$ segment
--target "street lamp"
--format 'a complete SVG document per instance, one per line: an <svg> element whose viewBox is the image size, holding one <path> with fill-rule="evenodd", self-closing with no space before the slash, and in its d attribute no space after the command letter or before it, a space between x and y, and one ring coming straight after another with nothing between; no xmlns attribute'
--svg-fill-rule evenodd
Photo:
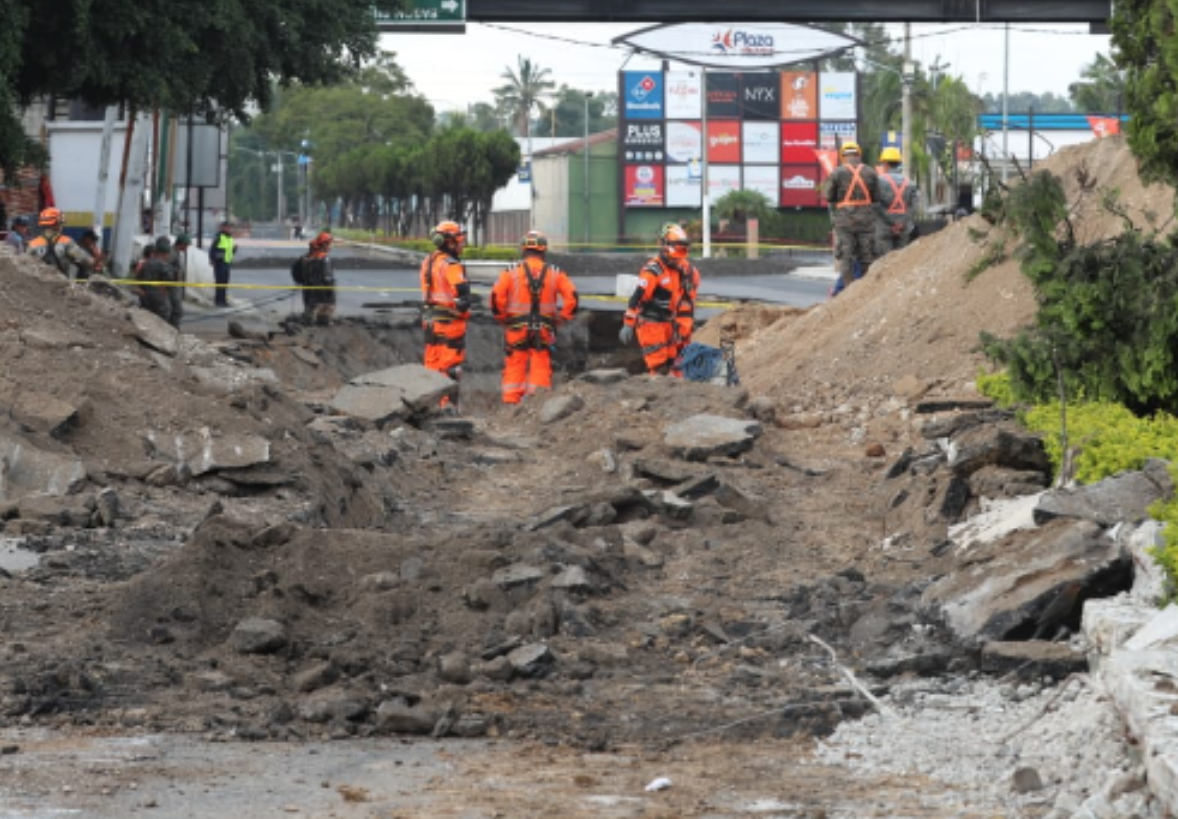
<svg viewBox="0 0 1178 819"><path fill-rule="evenodd" d="M585 115L584 132L584 160L583 183L584 217L584 239L586 252L588 252L590 228L590 182L589 172L590 160L589 153L590 149L589 140L589 100L594 96L594 92L589 91L584 94L584 111Z"/></svg>

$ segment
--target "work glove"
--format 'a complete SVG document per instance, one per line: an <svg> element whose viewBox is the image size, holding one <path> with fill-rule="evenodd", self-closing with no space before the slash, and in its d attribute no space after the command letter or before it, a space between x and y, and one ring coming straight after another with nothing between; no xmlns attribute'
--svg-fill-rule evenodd
<svg viewBox="0 0 1178 819"><path fill-rule="evenodd" d="M633 344L635 336L634 326L624 324L619 333L619 339L623 345L629 346Z"/></svg>

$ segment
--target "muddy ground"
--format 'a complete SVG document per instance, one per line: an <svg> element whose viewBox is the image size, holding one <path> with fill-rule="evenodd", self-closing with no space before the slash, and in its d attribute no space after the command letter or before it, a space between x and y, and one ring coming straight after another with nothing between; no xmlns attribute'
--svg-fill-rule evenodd
<svg viewBox="0 0 1178 819"><path fill-rule="evenodd" d="M172 338L108 292L73 288L24 259L0 258L0 442L5 447L2 517L7 544L41 556L37 566L0 572L0 730L50 729L70 738L177 733L211 740L261 742L423 737L492 740L481 764L464 758L470 784L494 778L508 790L453 785L450 798L411 815L666 816L740 815L737 796L772 778L772 804L793 805L779 815L820 817L840 798L855 803L847 815L947 815L928 805L919 777L848 782L845 773L806 765L811 741L865 712L871 703L847 682L841 663L860 674L877 694L913 675L976 674L977 652L956 644L919 605L920 591L948 568L947 527L977 508L980 489L909 467L912 452L927 451L926 427L982 408L971 381L983 362L975 350L978 329L1003 334L1031 318L1034 300L1010 262L969 281L964 274L980 252L959 223L880 263L874 273L838 299L810 310L740 308L703 331L737 338L743 388L625 374L631 363L592 348L581 367L623 364L620 375L586 380L569 371L554 397L566 405L560 418L545 395L516 409L494 403L494 372L468 384L465 415L470 425L440 423L429 415L377 425L336 414L329 402L348 378L420 357L408 318L284 328L249 337ZM748 443L689 455L665 441L672 424L703 414L748 421ZM641 779L673 760L688 781L660 803L571 802L586 789L632 791ZM536 795L536 771L545 770L553 790Z"/></svg>

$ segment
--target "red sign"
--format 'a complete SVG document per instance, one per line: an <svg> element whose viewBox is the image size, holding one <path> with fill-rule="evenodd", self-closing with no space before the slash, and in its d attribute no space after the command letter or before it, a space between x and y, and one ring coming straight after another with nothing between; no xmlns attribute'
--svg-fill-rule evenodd
<svg viewBox="0 0 1178 819"><path fill-rule="evenodd" d="M814 122L787 122L781 123L781 162L786 164L793 163L807 163L814 161L814 149L818 147L818 124Z"/></svg>
<svg viewBox="0 0 1178 819"><path fill-rule="evenodd" d="M820 181L819 166L815 164L807 165L783 165L781 169L780 195L780 207L817 207L821 204L820 195Z"/></svg>
<svg viewBox="0 0 1178 819"><path fill-rule="evenodd" d="M1102 138L1120 133L1120 120L1116 118L1088 116L1088 121L1097 138Z"/></svg>
<svg viewBox="0 0 1178 819"><path fill-rule="evenodd" d="M811 152L818 160L821 166L822 172L822 179L830 175L838 164L838 151L829 149L816 149Z"/></svg>
<svg viewBox="0 0 1178 819"><path fill-rule="evenodd" d="M624 202L627 207L663 207L665 198L664 169L663 165L644 164L642 165L626 165L624 171Z"/></svg>
<svg viewBox="0 0 1178 819"><path fill-rule="evenodd" d="M707 158L709 163L731 163L736 164L741 162L741 120L708 120L707 125Z"/></svg>

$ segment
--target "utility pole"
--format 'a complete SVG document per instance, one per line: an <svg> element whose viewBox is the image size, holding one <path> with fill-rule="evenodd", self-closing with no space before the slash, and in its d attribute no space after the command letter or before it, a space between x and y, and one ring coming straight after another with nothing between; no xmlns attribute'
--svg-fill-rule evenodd
<svg viewBox="0 0 1178 819"><path fill-rule="evenodd" d="M594 92L590 91L584 94L584 113L585 117L584 132L584 156L583 179L584 239L585 251L589 251L590 237L590 143L590 119L589 100L594 96Z"/></svg>
<svg viewBox="0 0 1178 819"><path fill-rule="evenodd" d="M913 167L910 161L912 156L911 127L912 116L911 103L911 91L914 69L911 58L911 24L906 22L904 26L904 54L902 68L902 159L906 170Z"/></svg>
<svg viewBox="0 0 1178 819"><path fill-rule="evenodd" d="M1003 97L1002 112L1002 150L1003 154L1002 169L1002 182L1006 183L1008 175L1009 154L1008 143L1008 122L1009 112L1008 108L1009 92L1009 62L1010 40L1010 27L1008 22L1005 27Z"/></svg>

